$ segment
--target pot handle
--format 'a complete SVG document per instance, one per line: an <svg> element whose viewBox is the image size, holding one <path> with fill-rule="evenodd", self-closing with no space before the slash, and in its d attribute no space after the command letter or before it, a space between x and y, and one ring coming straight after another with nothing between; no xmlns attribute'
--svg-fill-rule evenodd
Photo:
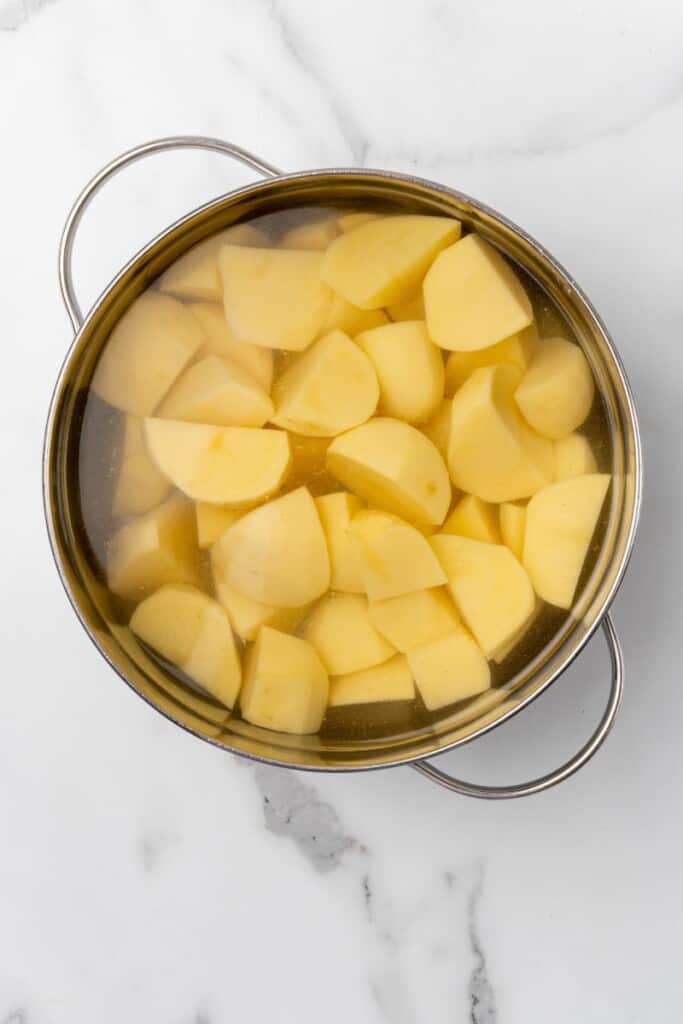
<svg viewBox="0 0 683 1024"><path fill-rule="evenodd" d="M607 707L594 733L582 748L558 769L526 783L504 786L485 786L462 781L438 769L427 761L419 761L411 766L431 780L461 795L491 800L500 799L511 799L539 793L567 779L591 759L603 743L612 727L620 704L623 692L623 657L619 641L610 617L606 614L601 622L610 655L612 672L610 692Z"/></svg>
<svg viewBox="0 0 683 1024"><path fill-rule="evenodd" d="M276 168L240 147L216 138L190 135L160 138L137 146L125 152L110 162L91 179L78 196L68 216L61 237L59 249L59 279L61 294L74 330L78 331L83 321L83 315L75 293L72 274L72 261L73 247L78 227L85 211L93 198L108 180L129 165L149 156L169 150L184 149L200 149L220 153L253 168L265 177L277 177L280 173Z"/></svg>

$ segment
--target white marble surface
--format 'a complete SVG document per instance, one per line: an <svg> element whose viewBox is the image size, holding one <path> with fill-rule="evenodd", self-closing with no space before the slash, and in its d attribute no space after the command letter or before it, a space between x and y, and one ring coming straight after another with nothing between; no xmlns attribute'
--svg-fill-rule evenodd
<svg viewBox="0 0 683 1024"><path fill-rule="evenodd" d="M0 1024L227 1024L238 1020L383 1024L679 1024L682 1003L681 614L683 609L681 271L683 156L683 8L672 0L600 0L595 4L462 0L397 3L393 0L117 0L0 0L0 175L2 382L0 449L4 478L0 564L3 679L0 713ZM64 597L49 556L40 503L40 445L50 391L69 336L55 275L58 232L71 200L88 176L117 152L144 139L182 131L227 136L286 169L351 163L411 170L460 186L528 227L573 271L603 312L623 354L640 406L647 464L644 512L635 557L614 611L627 658L627 695L616 729L594 762L570 782L540 797L501 805L471 802L439 790L407 768L363 775L310 777L248 766L170 726L119 683L85 637ZM78 247L77 272L86 305L134 247L194 204L249 178L247 173L206 155L187 154L142 166L114 184L93 209ZM444 762L481 781L513 781L552 767L582 742L600 713L606 690L607 656L598 639L573 670L525 714Z"/></svg>

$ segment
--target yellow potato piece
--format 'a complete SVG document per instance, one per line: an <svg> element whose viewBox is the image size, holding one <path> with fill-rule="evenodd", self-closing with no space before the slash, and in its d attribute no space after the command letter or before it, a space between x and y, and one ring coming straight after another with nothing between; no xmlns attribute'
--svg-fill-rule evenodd
<svg viewBox="0 0 683 1024"><path fill-rule="evenodd" d="M216 356L211 355L190 366L174 384L156 413L159 417L220 426L261 427L272 417L274 408L271 399L251 374L236 362Z"/></svg>
<svg viewBox="0 0 683 1024"><path fill-rule="evenodd" d="M413 649L433 642L454 631L462 624L452 600L443 587L421 590L385 600L370 603L369 609L370 620L378 631L398 650L405 653Z"/></svg>
<svg viewBox="0 0 683 1024"><path fill-rule="evenodd" d="M527 510L523 562L536 592L544 600L561 608L570 609L611 479L608 474L589 474L555 483L540 491L529 503Z"/></svg>
<svg viewBox="0 0 683 1024"><path fill-rule="evenodd" d="M322 327L321 334L325 334L335 329L341 330L353 338L360 332L384 325L389 322L388 318L382 310L364 310L355 306L339 295L334 294L326 320Z"/></svg>
<svg viewBox="0 0 683 1024"><path fill-rule="evenodd" d="M346 233L363 224L380 218L381 214L366 212L359 212L352 212L339 216L338 223L339 232Z"/></svg>
<svg viewBox="0 0 683 1024"><path fill-rule="evenodd" d="M324 250L339 233L338 221L334 218L329 218L299 225L287 231L280 241L280 247L285 248L308 250Z"/></svg>
<svg viewBox="0 0 683 1024"><path fill-rule="evenodd" d="M386 661L396 653L395 649L375 628L370 620L368 601L363 595L341 593L327 595L317 604L303 628L303 635L317 650L330 675L338 676L361 670Z"/></svg>
<svg viewBox="0 0 683 1024"><path fill-rule="evenodd" d="M332 438L297 435L293 433L289 435L292 452L292 460L286 481L287 489L292 490L302 486L308 486L312 493L327 493L337 484L327 471L326 462L326 453Z"/></svg>
<svg viewBox="0 0 683 1024"><path fill-rule="evenodd" d="M325 535L312 497L306 488L302 487L249 512L223 534L213 548L213 561L220 578L243 595L265 604L290 608L306 604L321 596L330 586L330 565Z"/></svg>
<svg viewBox="0 0 683 1024"><path fill-rule="evenodd" d="M588 439L584 435L573 433L565 438L556 441L554 446L556 467L555 476L557 481L568 479L577 476L596 473L598 469L596 459Z"/></svg>
<svg viewBox="0 0 683 1024"><path fill-rule="evenodd" d="M124 423L119 470L114 492L112 512L114 516L138 515L148 511L163 501L169 494L171 486L166 478L158 469L148 454L144 439L142 420L134 416L126 415Z"/></svg>
<svg viewBox="0 0 683 1024"><path fill-rule="evenodd" d="M438 449L444 460L448 460L448 450L451 422L451 400L446 398L441 401L433 416L420 428Z"/></svg>
<svg viewBox="0 0 683 1024"><path fill-rule="evenodd" d="M254 644L246 654L244 669L244 680L240 700L242 716L251 723L264 728L293 734L308 734L317 732L322 722L327 705L329 686L327 673L314 648L304 640L268 627L262 627Z"/></svg>
<svg viewBox="0 0 683 1024"><path fill-rule="evenodd" d="M325 254L321 272L322 277L333 289L355 305L367 309L377 308L399 302L411 296L415 291L436 254L460 237L461 223L450 218L415 215L399 215L375 219L362 224L332 242Z"/></svg>
<svg viewBox="0 0 683 1024"><path fill-rule="evenodd" d="M317 337L327 317L332 299L332 292L320 278L323 253L296 250L252 249L229 245L220 249L219 262L223 283L225 315L230 327L241 340L265 347L294 351L305 350Z"/></svg>
<svg viewBox="0 0 683 1024"><path fill-rule="evenodd" d="M414 700L415 690L412 675L404 655L400 654L379 665L342 676L330 679L329 707L333 707L381 702L395 700Z"/></svg>
<svg viewBox="0 0 683 1024"><path fill-rule="evenodd" d="M513 365L500 364L476 370L452 399L448 465L452 481L459 488L489 502L511 501L530 496L554 479L555 463L552 443L529 428L517 410L513 395L523 372Z"/></svg>
<svg viewBox="0 0 683 1024"><path fill-rule="evenodd" d="M145 420L145 439L151 456L161 471L182 491L194 500L237 507L247 507L268 497L279 487L287 472L290 461L290 447L287 433L277 430L242 427L224 427L155 418Z"/></svg>
<svg viewBox="0 0 683 1024"><path fill-rule="evenodd" d="M131 631L169 661L175 664L228 708L232 708L239 692L241 681L241 665L228 617L220 605L195 587L181 584L167 584L140 603L129 622Z"/></svg>
<svg viewBox="0 0 683 1024"><path fill-rule="evenodd" d="M407 654L408 663L418 690L427 709L432 711L479 694L487 690L491 686L490 668L482 651L465 629L462 628L428 644L414 649Z"/></svg>
<svg viewBox="0 0 683 1024"><path fill-rule="evenodd" d="M527 573L511 552L505 547L453 535L436 534L430 541L448 578L448 586L459 612L488 659L494 657L499 649L505 646L531 618L535 610L535 595Z"/></svg>
<svg viewBox="0 0 683 1024"><path fill-rule="evenodd" d="M338 492L317 497L315 503L325 534L329 554L331 571L330 588L334 591L361 593L365 592L358 555L347 532L353 516L362 510L363 504L356 495L343 492Z"/></svg>
<svg viewBox="0 0 683 1024"><path fill-rule="evenodd" d="M474 351L458 352L451 352L446 363L446 394L452 396L460 388L476 369L501 363L508 363L526 370L530 363L538 341L538 333L535 324L531 324L528 328L492 346Z"/></svg>
<svg viewBox="0 0 683 1024"><path fill-rule="evenodd" d="M472 495L465 495L457 504L452 512L441 528L441 532L447 534L453 534L494 544L501 544L501 537L498 524L498 515L496 507Z"/></svg>
<svg viewBox="0 0 683 1024"><path fill-rule="evenodd" d="M444 387L444 368L440 350L429 339L424 323L420 321L407 321L402 323L392 323L358 334L355 340L372 361L379 381L381 414L414 423L424 422L433 415L443 397Z"/></svg>
<svg viewBox="0 0 683 1024"><path fill-rule="evenodd" d="M455 351L479 350L493 345L529 326L534 318L531 305L525 291L510 265L498 251L476 234L470 234L439 254L426 275L423 286L427 325L432 340L442 348Z"/></svg>
<svg viewBox="0 0 683 1024"><path fill-rule="evenodd" d="M269 349L240 340L230 329L225 318L224 308L221 303L192 303L188 308L198 320L206 336L206 340L201 350L201 355L215 355L229 359L243 367L260 385L266 392L270 392L273 375L273 352Z"/></svg>
<svg viewBox="0 0 683 1024"><path fill-rule="evenodd" d="M142 516L123 525L112 537L107 553L107 582L110 590L121 597L139 600L166 583L199 583L198 557L194 513L191 504L177 495L158 507Z"/></svg>
<svg viewBox="0 0 683 1024"><path fill-rule="evenodd" d="M241 510L228 508L224 506L202 502L197 502L195 506L198 545L200 549L205 549L211 546L221 535L225 530L240 518L243 513Z"/></svg>
<svg viewBox="0 0 683 1024"><path fill-rule="evenodd" d="M327 464L330 472L351 490L368 502L420 525L439 525L445 518L451 498L451 489L445 464L436 447L417 429L396 419L374 418L368 422L334 439L327 451Z"/></svg>
<svg viewBox="0 0 683 1024"><path fill-rule="evenodd" d="M560 439L566 437L582 424L590 412L594 397L594 383L591 370L585 356L579 346L562 338L549 338L541 342L531 363L515 393L516 402L528 423L543 436L553 439Z"/></svg>
<svg viewBox="0 0 683 1024"><path fill-rule="evenodd" d="M218 572L214 568L214 579L216 595L219 601L226 611L235 632L245 642L254 641L261 627L266 626L288 632L294 631L310 610L310 604L295 608L280 608L255 601L241 594L223 582Z"/></svg>
<svg viewBox="0 0 683 1024"><path fill-rule="evenodd" d="M509 548L518 560L522 561L526 518L526 507L515 503L507 502L499 505L499 525L503 543Z"/></svg>
<svg viewBox="0 0 683 1024"><path fill-rule="evenodd" d="M160 290L185 299L195 299L220 302L222 298L222 285L218 265L218 254L223 245L228 244L243 246L263 246L267 244L264 236L257 230L248 224L242 224L224 230L196 245L176 261L162 276L159 284Z"/></svg>
<svg viewBox="0 0 683 1024"><path fill-rule="evenodd" d="M401 302L389 305L386 311L390 319L395 322L418 320L425 320L426 315L422 288L420 287L419 291L409 298Z"/></svg>
<svg viewBox="0 0 683 1024"><path fill-rule="evenodd" d="M376 511L360 511L353 519L348 530L349 537L357 553L365 589L370 601L379 601L411 592L441 585L446 582L446 577L426 538L412 525L389 513Z"/></svg>
<svg viewBox="0 0 683 1024"><path fill-rule="evenodd" d="M101 398L124 411L142 417L152 413L175 380L203 343L205 336L199 323L181 303L169 296L148 292L137 298L114 327L98 361L92 381L92 388Z"/></svg>
<svg viewBox="0 0 683 1024"><path fill-rule="evenodd" d="M275 414L271 417L276 424L303 435L334 436L368 420L374 412L379 398L379 388L376 374L371 361L343 331L335 330L318 341L289 365L274 385Z"/></svg>

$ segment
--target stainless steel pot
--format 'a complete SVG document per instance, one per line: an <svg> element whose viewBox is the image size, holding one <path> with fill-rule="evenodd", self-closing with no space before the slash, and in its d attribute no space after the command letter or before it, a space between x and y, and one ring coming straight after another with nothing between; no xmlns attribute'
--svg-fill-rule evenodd
<svg viewBox="0 0 683 1024"><path fill-rule="evenodd" d="M493 210L448 187L408 175L373 170L323 169L286 175L242 149L216 139L184 136L155 140L124 153L101 170L82 191L69 214L61 240L59 266L62 295L76 334L58 377L47 421L43 466L44 505L51 546L65 590L88 635L123 680L160 712L193 734L240 755L291 768L328 771L361 770L410 764L429 778L461 794L486 798L512 798L539 792L569 777L589 760L604 741L614 721L623 691L622 653L607 611L626 570L637 526L642 486L642 458L637 419L629 384L615 347L595 310L569 274L534 239ZM370 739L327 739L288 736L260 729L226 713L212 700L168 677L151 659L146 660L129 632L110 614L108 593L95 576L79 540L76 509L68 485L78 453L78 405L92 373L98 355L114 324L142 290L190 247L219 230L250 217L300 205L358 205L368 201L457 217L505 252L534 278L568 319L590 361L605 406L612 442L612 495L605 535L597 561L571 615L545 648L502 688L440 718L428 728L395 729ZM266 179L215 199L176 222L136 254L116 276L84 319L75 294L71 271L72 250L78 225L90 201L108 179L132 162L177 147L204 149L224 154L251 167ZM607 707L593 735L577 754L555 771L522 785L482 786L455 779L424 760L465 743L500 725L546 689L569 665L601 624L610 651L612 675Z"/></svg>

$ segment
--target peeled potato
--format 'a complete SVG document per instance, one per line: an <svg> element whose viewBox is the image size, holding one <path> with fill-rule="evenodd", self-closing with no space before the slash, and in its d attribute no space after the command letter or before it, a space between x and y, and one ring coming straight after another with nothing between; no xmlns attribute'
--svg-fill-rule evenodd
<svg viewBox="0 0 683 1024"><path fill-rule="evenodd" d="M220 426L261 427L272 417L274 408L271 399L251 374L236 362L211 355L196 363L186 370L171 388L157 411L159 417Z"/></svg>
<svg viewBox="0 0 683 1024"><path fill-rule="evenodd" d="M376 213L362 212L352 212L340 216L337 223L341 233L346 233L367 222L378 219L381 215Z"/></svg>
<svg viewBox="0 0 683 1024"><path fill-rule="evenodd" d="M459 611L487 658L492 658L532 617L536 604L534 592L528 576L523 567L506 547L452 535L437 534L429 540L447 576L449 589Z"/></svg>
<svg viewBox="0 0 683 1024"><path fill-rule="evenodd" d="M380 601L372 602L369 607L370 620L378 631L395 647L404 653L439 639L457 629L461 622L452 600L443 587L425 589Z"/></svg>
<svg viewBox="0 0 683 1024"><path fill-rule="evenodd" d="M336 218L328 218L298 225L286 232L279 243L282 248L309 250L324 250L340 232Z"/></svg>
<svg viewBox="0 0 683 1024"><path fill-rule="evenodd" d="M381 309L365 310L353 305L341 296L334 294L328 314L321 330L321 334L325 334L335 329L341 330L353 338L360 332L384 325L389 322L388 317Z"/></svg>
<svg viewBox="0 0 683 1024"><path fill-rule="evenodd" d="M427 539L412 525L390 513L375 511L361 511L353 519L348 529L348 535L357 554L365 589L371 601L378 601L415 591L438 586L446 582L446 577Z"/></svg>
<svg viewBox="0 0 683 1024"><path fill-rule="evenodd" d="M329 684L327 673L316 651L304 640L268 627L263 627L245 659L243 684L240 700L241 713L247 721L258 726L287 733L302 734L316 733L320 727L327 705Z"/></svg>
<svg viewBox="0 0 683 1024"><path fill-rule="evenodd" d="M281 608L255 601L243 595L223 582L219 573L214 568L214 580L216 595L221 605L225 608L235 633L245 642L253 641L262 626L269 626L275 629L292 632L305 617L310 608L309 604L294 608Z"/></svg>
<svg viewBox="0 0 683 1024"><path fill-rule="evenodd" d="M145 423L145 437L149 452L159 469L182 491L195 500L237 507L247 507L264 499L277 490L285 476L290 462L289 438L284 431L242 427L219 427L173 420L147 419Z"/></svg>
<svg viewBox="0 0 683 1024"><path fill-rule="evenodd" d="M342 331L335 330L318 341L289 365L274 386L275 413L272 418L276 424L303 435L334 436L368 420L375 410L379 396L377 377L371 361Z"/></svg>
<svg viewBox="0 0 683 1024"><path fill-rule="evenodd" d="M176 665L228 708L232 708L237 698L241 682L241 665L228 617L220 605L195 587L181 584L169 584L162 587L139 604L130 621L130 630L165 658Z"/></svg>
<svg viewBox="0 0 683 1024"><path fill-rule="evenodd" d="M197 303L190 304L189 309L198 320L206 336L201 354L218 356L229 359L243 367L260 385L266 392L270 392L273 374L273 354L271 350L240 340L230 329L226 320L223 306L216 303Z"/></svg>
<svg viewBox="0 0 683 1024"><path fill-rule="evenodd" d="M441 528L441 532L447 534L453 534L494 544L501 544L497 510L494 506L472 495L465 495L456 505L452 512Z"/></svg>
<svg viewBox="0 0 683 1024"><path fill-rule="evenodd" d="M526 507L515 503L506 502L499 505L499 517L500 531L503 543L509 548L518 560L522 562L525 529L526 523Z"/></svg>
<svg viewBox="0 0 683 1024"><path fill-rule="evenodd" d="M494 345L474 351L451 352L446 363L446 393L452 396L472 374L476 369L501 363L508 363L518 366L524 370L528 368L538 341L536 325L532 325Z"/></svg>
<svg viewBox="0 0 683 1024"><path fill-rule="evenodd" d="M414 649L407 654L408 663L418 690L427 709L433 711L481 693L489 688L491 683L489 666L481 650L469 634L462 628L428 644Z"/></svg>
<svg viewBox="0 0 683 1024"><path fill-rule="evenodd" d="M125 417L121 450L120 464L114 493L112 511L115 516L139 515L160 504L168 495L172 487L165 476L159 471L149 455L145 444L142 421L134 416L128 415Z"/></svg>
<svg viewBox="0 0 683 1024"><path fill-rule="evenodd" d="M323 495L315 499L316 507L324 530L328 548L331 572L330 587L333 591L364 593L365 589L358 555L348 534L348 528L354 515L361 511L363 504L357 496L342 491L330 494Z"/></svg>
<svg viewBox="0 0 683 1024"><path fill-rule="evenodd" d="M418 320L425 321L425 310L422 287L411 297L401 302L392 304L387 307L386 311L390 319L395 322Z"/></svg>
<svg viewBox="0 0 683 1024"><path fill-rule="evenodd" d="M552 443L529 429L515 406L514 395L523 371L512 365L500 364L476 370L452 399L448 463L452 481L459 488L489 502L511 501L529 496L546 485L554 478L555 462Z"/></svg>
<svg viewBox="0 0 683 1024"><path fill-rule="evenodd" d="M379 665L342 676L330 679L329 707L381 702L392 700L413 700L415 695L415 689L411 673L404 655L400 654Z"/></svg>
<svg viewBox="0 0 683 1024"><path fill-rule="evenodd" d="M205 338L202 328L186 307L171 297L148 291L136 299L115 326L102 352L92 380L92 388L101 398L120 409L141 417L151 414L186 365L202 345Z"/></svg>
<svg viewBox="0 0 683 1024"><path fill-rule="evenodd" d="M588 474L552 484L533 497L527 508L523 561L537 594L543 599L561 608L571 607L578 582L600 514L610 481L609 474Z"/></svg>
<svg viewBox="0 0 683 1024"><path fill-rule="evenodd" d="M305 350L318 335L327 317L333 294L320 277L323 253L296 250L252 249L227 244L219 252L219 264L223 282L225 313L229 326L241 340L265 347L294 351Z"/></svg>
<svg viewBox="0 0 683 1024"><path fill-rule="evenodd" d="M379 381L381 414L414 423L424 422L434 413L443 397L444 385L444 368L440 350L429 340L424 323L419 321L407 321L402 323L392 323L358 334L355 340L372 361Z"/></svg>
<svg viewBox="0 0 683 1024"><path fill-rule="evenodd" d="M330 594L317 604L304 627L303 634L318 652L330 675L337 676L364 669L385 661L396 653L395 648L374 628L369 615L368 601L365 596L353 594Z"/></svg>
<svg viewBox="0 0 683 1024"><path fill-rule="evenodd" d="M565 438L584 422L590 411L594 396L594 383L592 373L585 356L579 346L562 338L549 338L541 342L529 367L515 393L516 402L528 423L543 436L553 439Z"/></svg>
<svg viewBox="0 0 683 1024"><path fill-rule="evenodd" d="M328 589L330 582L330 565L325 535L312 497L306 488L302 487L249 512L223 534L213 549L213 561L221 579L240 593L256 601L280 607L297 607L313 601Z"/></svg>
<svg viewBox="0 0 683 1024"><path fill-rule="evenodd" d="M402 301L414 293L430 264L439 251L460 237L461 223L450 218L415 215L399 215L375 219L362 224L332 242L325 254L321 272L323 280L354 305L367 309L377 308Z"/></svg>
<svg viewBox="0 0 683 1024"><path fill-rule="evenodd" d="M159 284L160 290L182 298L204 300L220 302L222 297L222 286L218 265L218 254L222 246L229 243L241 246L261 246L266 244L265 237L248 223L232 227L218 233L195 246L172 264L162 276Z"/></svg>
<svg viewBox="0 0 683 1024"><path fill-rule="evenodd" d="M195 506L198 545L200 549L205 549L211 546L226 529L240 518L243 513L241 510L228 508L224 506L202 502L197 502Z"/></svg>
<svg viewBox="0 0 683 1024"><path fill-rule="evenodd" d="M432 417L420 427L422 431L438 449L444 460L448 460L448 450L451 422L451 399L443 399Z"/></svg>
<svg viewBox="0 0 683 1024"><path fill-rule="evenodd" d="M425 276L423 288L428 331L432 340L442 348L455 351L479 350L493 345L529 326L533 319L531 304L523 287L510 266L499 252L477 234L470 234L439 254Z"/></svg>
<svg viewBox="0 0 683 1024"><path fill-rule="evenodd" d="M597 463L588 439L584 435L573 433L568 436L554 443L556 469L555 476L558 481L586 474L593 474L597 472Z"/></svg>
<svg viewBox="0 0 683 1024"><path fill-rule="evenodd" d="M445 464L436 447L418 430L398 420L387 418L374 418L368 422L334 439L327 451L327 464L330 472L350 489L368 502L401 516L419 525L441 524L446 515L452 494Z"/></svg>
<svg viewBox="0 0 683 1024"><path fill-rule="evenodd" d="M110 590L121 597L139 600L166 583L188 583L195 584L199 582L198 558L194 512L191 504L179 497L173 497L166 502L144 515L122 526L112 537L107 554L107 582Z"/></svg>

